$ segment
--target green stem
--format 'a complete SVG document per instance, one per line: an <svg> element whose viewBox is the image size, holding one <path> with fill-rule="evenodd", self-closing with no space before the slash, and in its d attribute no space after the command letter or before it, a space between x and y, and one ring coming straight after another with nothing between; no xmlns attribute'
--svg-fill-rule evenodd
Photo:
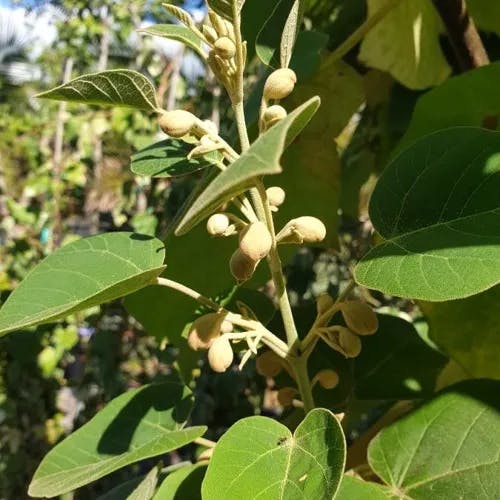
<svg viewBox="0 0 500 500"><path fill-rule="evenodd" d="M310 411L315 408L315 405L312 393L312 386L310 381L308 372L307 367L307 357L301 356L294 361L296 362L292 362L292 367L296 376L296 380L301 396L302 401L304 406L304 410L306 414Z"/></svg>

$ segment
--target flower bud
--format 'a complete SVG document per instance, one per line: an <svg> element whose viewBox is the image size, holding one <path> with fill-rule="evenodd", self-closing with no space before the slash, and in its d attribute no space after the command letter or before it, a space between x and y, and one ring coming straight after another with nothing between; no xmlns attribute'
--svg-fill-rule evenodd
<svg viewBox="0 0 500 500"><path fill-rule="evenodd" d="M281 243L314 243L321 242L326 236L326 228L322 221L314 217L308 216L303 216L289 221L279 233L277 236L277 241Z"/></svg>
<svg viewBox="0 0 500 500"><path fill-rule="evenodd" d="M185 136L191 131L195 124L197 119L192 113L184 110L175 110L173 111L168 111L161 114L158 121L160 128L171 137L178 138Z"/></svg>
<svg viewBox="0 0 500 500"><path fill-rule="evenodd" d="M217 55L223 59L230 59L234 57L236 53L236 47L234 42L229 38L224 36L216 40L214 44L214 49Z"/></svg>
<svg viewBox="0 0 500 500"><path fill-rule="evenodd" d="M221 325L221 333L232 333L234 330L234 326L232 322L228 320L224 320Z"/></svg>
<svg viewBox="0 0 500 500"><path fill-rule="evenodd" d="M240 283L249 280L252 276L257 266L258 262L251 259L246 255L238 248L231 257L230 262L230 269L232 274L236 280Z"/></svg>
<svg viewBox="0 0 500 500"><path fill-rule="evenodd" d="M230 226L230 222L229 217L225 214L220 213L216 213L209 218L207 222L207 232L212 236L223 236Z"/></svg>
<svg viewBox="0 0 500 500"><path fill-rule="evenodd" d="M334 388L338 385L339 381L339 377L337 373L330 369L324 369L317 373L315 377L319 384L325 389L329 390Z"/></svg>
<svg viewBox="0 0 500 500"><path fill-rule="evenodd" d="M275 208L280 207L284 203L286 195L284 190L280 187L276 186L272 186L267 189L266 192L268 200L270 206Z"/></svg>
<svg viewBox="0 0 500 500"><path fill-rule="evenodd" d="M278 105L272 105L266 109L263 115L262 119L266 130L285 118L287 117L287 112L282 106Z"/></svg>
<svg viewBox="0 0 500 500"><path fill-rule="evenodd" d="M234 354L230 342L226 337L223 336L216 339L212 344L209 349L208 354L208 360L211 367L215 372L222 373L226 371L228 367L233 363Z"/></svg>
<svg viewBox="0 0 500 500"><path fill-rule="evenodd" d="M317 299L316 303L317 311L318 315L321 315L327 312L334 304L334 300L329 294L325 293L320 295Z"/></svg>
<svg viewBox="0 0 500 500"><path fill-rule="evenodd" d="M290 95L294 89L297 79L295 72L293 70L286 68L282 68L275 71L267 78L264 89L264 100L279 100L284 99Z"/></svg>
<svg viewBox="0 0 500 500"><path fill-rule="evenodd" d="M375 333L378 328L378 319L376 313L366 303L355 301L350 301L339 304L339 306L345 321L349 329L359 335L371 335Z"/></svg>
<svg viewBox="0 0 500 500"><path fill-rule="evenodd" d="M362 346L360 338L348 329L343 327L336 327L340 330L338 333L337 342L339 347L340 352L348 358L355 358L360 354Z"/></svg>
<svg viewBox="0 0 500 500"><path fill-rule="evenodd" d="M221 325L224 320L224 314L216 313L209 313L198 318L194 321L190 328L187 340L190 347L195 351L208 349L216 338L221 334Z"/></svg>
<svg viewBox="0 0 500 500"><path fill-rule="evenodd" d="M298 391L296 388L290 387L286 387L279 390L277 396L279 402L283 407L287 407L292 406L294 398L298 395Z"/></svg>
<svg viewBox="0 0 500 500"><path fill-rule="evenodd" d="M247 226L240 234L240 240L239 247L242 253L244 254L253 261L259 261L268 255L272 245L272 237L266 225L262 221L257 221Z"/></svg>
<svg viewBox="0 0 500 500"><path fill-rule="evenodd" d="M256 362L256 369L259 374L266 377L275 377L283 370L283 366L280 360L279 356L272 351L266 351L257 357Z"/></svg>

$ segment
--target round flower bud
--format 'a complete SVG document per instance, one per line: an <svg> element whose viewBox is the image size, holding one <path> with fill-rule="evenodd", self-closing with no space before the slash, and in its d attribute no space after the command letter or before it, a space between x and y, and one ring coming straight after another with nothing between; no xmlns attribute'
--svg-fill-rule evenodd
<svg viewBox="0 0 500 500"><path fill-rule="evenodd" d="M317 305L317 311L318 315L321 315L328 311L334 304L334 300L333 299L329 294L325 293L324 293L317 298L316 307Z"/></svg>
<svg viewBox="0 0 500 500"><path fill-rule="evenodd" d="M224 214L220 213L216 213L209 218L207 222L207 232L212 236L223 236L225 232L226 232L230 225L230 221L228 216Z"/></svg>
<svg viewBox="0 0 500 500"><path fill-rule="evenodd" d="M178 138L185 136L192 130L195 125L197 118L191 113L184 110L175 110L162 113L159 118L158 122L161 129L171 137Z"/></svg>
<svg viewBox="0 0 500 500"><path fill-rule="evenodd" d="M286 68L282 68L273 72L267 79L264 88L264 100L279 100L284 99L290 95L294 89L297 79L295 72L293 70Z"/></svg>
<svg viewBox="0 0 500 500"><path fill-rule="evenodd" d="M231 257L230 262L230 269L232 274L237 281L241 283L250 279L255 271L258 262L251 259L247 256L238 248Z"/></svg>
<svg viewBox="0 0 500 500"><path fill-rule="evenodd" d="M266 377L274 377L280 373L283 370L283 366L278 355L277 355L272 351L266 351L257 357L256 362L256 369L259 374Z"/></svg>
<svg viewBox="0 0 500 500"><path fill-rule="evenodd" d="M266 192L269 203L271 207L277 207L281 206L284 202L286 197L285 192L281 187L275 186L267 188Z"/></svg>
<svg viewBox="0 0 500 500"><path fill-rule="evenodd" d="M340 348L342 353L348 358L354 358L358 356L361 352L362 344L360 338L348 329L346 328L341 328L338 337L338 344Z"/></svg>
<svg viewBox="0 0 500 500"><path fill-rule="evenodd" d="M212 344L209 349L208 354L208 360L211 367L215 372L222 373L226 371L231 365L233 361L234 355L230 342L227 338L222 336L216 339Z"/></svg>
<svg viewBox="0 0 500 500"><path fill-rule="evenodd" d="M262 221L257 221L247 226L240 234L240 240L239 247L242 253L246 255L251 261L259 261L268 255L272 245L272 237L266 225Z"/></svg>
<svg viewBox="0 0 500 500"><path fill-rule="evenodd" d="M225 36L217 39L214 45L214 50L218 56L224 59L230 59L234 57L236 53L236 47L234 42L229 38Z"/></svg>
<svg viewBox="0 0 500 500"><path fill-rule="evenodd" d="M289 221L277 236L277 241L284 243L314 243L321 242L326 236L326 228L322 221L314 217L308 216L303 216Z"/></svg>
<svg viewBox="0 0 500 500"><path fill-rule="evenodd" d="M334 388L338 385L339 381L339 377L337 373L330 369L324 369L317 373L315 377L321 386L325 389L329 390Z"/></svg>
<svg viewBox="0 0 500 500"><path fill-rule="evenodd" d="M292 406L294 398L298 395L298 391L296 388L290 387L286 387L284 388L283 388L278 391L277 398L279 402L283 407L287 407Z"/></svg>
<svg viewBox="0 0 500 500"><path fill-rule="evenodd" d="M195 351L208 349L216 338L221 334L221 325L224 320L224 314L216 313L210 313L197 318L192 324L188 334L187 340L190 347Z"/></svg>
<svg viewBox="0 0 500 500"><path fill-rule="evenodd" d="M278 105L272 105L266 109L264 113L262 118L264 123L265 128L268 129L277 123L287 117L287 112L282 106Z"/></svg>
<svg viewBox="0 0 500 500"><path fill-rule="evenodd" d="M359 335L371 335L375 333L378 328L378 319L376 313L366 303L355 301L349 301L340 304L340 308L345 321L349 329Z"/></svg>

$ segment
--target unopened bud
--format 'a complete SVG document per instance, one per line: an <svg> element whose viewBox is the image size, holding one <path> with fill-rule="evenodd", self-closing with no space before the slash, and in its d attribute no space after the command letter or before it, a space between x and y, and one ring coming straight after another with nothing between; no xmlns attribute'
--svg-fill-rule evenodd
<svg viewBox="0 0 500 500"><path fill-rule="evenodd" d="M226 232L230 226L230 222L229 217L225 214L220 213L216 213L209 218L207 222L207 232L212 236L223 236Z"/></svg>
<svg viewBox="0 0 500 500"><path fill-rule="evenodd" d="M246 255L238 248L231 257L230 262L230 269L232 274L236 280L240 283L247 281L251 278L257 266L258 262L251 259Z"/></svg>
<svg viewBox="0 0 500 500"><path fill-rule="evenodd" d="M322 221L314 217L308 216L303 216L289 221L279 233L277 236L277 241L281 243L296 243L300 244L305 243L314 243L321 242L326 236L326 228Z"/></svg>
<svg viewBox="0 0 500 500"><path fill-rule="evenodd" d="M294 89L297 79L295 72L293 70L286 68L282 68L275 71L267 78L264 89L264 100L279 100L284 99L290 95Z"/></svg>
<svg viewBox="0 0 500 500"><path fill-rule="evenodd" d="M239 247L242 253L246 255L251 261L259 261L268 255L272 245L272 237L266 225L262 221L257 221L247 226L241 233Z"/></svg>
<svg viewBox="0 0 500 500"><path fill-rule="evenodd" d="M230 333L234 331L234 326L232 322L228 320L224 320L221 325L221 333Z"/></svg>
<svg viewBox="0 0 500 500"><path fill-rule="evenodd" d="M214 45L214 50L218 56L224 59L230 59L234 57L236 53L236 46L234 42L229 38L225 36L217 39Z"/></svg>
<svg viewBox="0 0 500 500"><path fill-rule="evenodd" d="M266 109L263 115L262 119L266 130L285 118L286 118L287 112L282 106L278 105L272 105Z"/></svg>
<svg viewBox="0 0 500 500"><path fill-rule="evenodd" d="M339 330L337 338L337 342L339 347L340 352L348 358L354 358L358 356L361 352L362 344L360 338L348 329L343 327L337 327Z"/></svg>
<svg viewBox="0 0 500 500"><path fill-rule="evenodd" d="M287 407L292 406L294 398L298 395L298 391L296 388L290 387L286 387L279 390L277 396L279 402L283 407Z"/></svg>
<svg viewBox="0 0 500 500"><path fill-rule="evenodd" d="M269 204L270 204L271 208L278 208L284 203L286 195L284 190L280 187L276 186L272 186L267 189L266 192Z"/></svg>
<svg viewBox="0 0 500 500"><path fill-rule="evenodd" d="M233 362L234 354L230 342L226 337L223 336L216 339L212 344L209 349L208 354L208 360L211 367L215 372L222 373L226 371Z"/></svg>
<svg viewBox="0 0 500 500"><path fill-rule="evenodd" d="M334 300L329 294L325 293L318 297L316 303L317 311L318 315L321 315L327 312L334 304Z"/></svg>
<svg viewBox="0 0 500 500"><path fill-rule="evenodd" d="M161 114L158 121L160 128L171 137L178 138L182 137L190 133L196 123L197 119L192 113L184 110L175 110L173 111L168 111Z"/></svg>
<svg viewBox="0 0 500 500"><path fill-rule="evenodd" d="M190 347L195 351L208 349L216 338L221 334L221 325L224 320L224 314L216 313L209 313L196 319L191 326L187 340Z"/></svg>
<svg viewBox="0 0 500 500"><path fill-rule="evenodd" d="M280 360L279 356L272 351L266 351L257 357L256 362L256 369L259 374L266 377L275 377L283 370L283 366Z"/></svg>
<svg viewBox="0 0 500 500"><path fill-rule="evenodd" d="M334 388L338 385L339 381L339 377L337 373L330 369L324 369L317 373L315 377L319 384L325 389L329 390Z"/></svg>
<svg viewBox="0 0 500 500"><path fill-rule="evenodd" d="M375 333L378 328L378 319L376 313L366 303L355 301L350 301L339 304L339 306L345 321L349 329L359 335L371 335Z"/></svg>

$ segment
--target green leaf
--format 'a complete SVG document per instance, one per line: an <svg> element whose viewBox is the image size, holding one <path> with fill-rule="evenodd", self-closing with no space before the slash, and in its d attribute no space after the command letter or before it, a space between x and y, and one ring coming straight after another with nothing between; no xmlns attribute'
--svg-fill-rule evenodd
<svg viewBox="0 0 500 500"><path fill-rule="evenodd" d="M192 147L184 142L174 139L167 139L149 146L131 156L131 168L132 172L138 175L151 177L166 178L180 176L192 173L208 167L212 165L211 159L216 160L218 155L212 154L202 158L195 158L188 161L187 156Z"/></svg>
<svg viewBox="0 0 500 500"><path fill-rule="evenodd" d="M291 113L283 120L269 130L253 143L249 150L244 153L224 171L216 177L214 181L202 192L181 220L176 230L177 235L183 235L213 212L218 207L253 186L256 177L272 174L276 174L282 171L279 161L284 150L307 124L319 107L320 99L316 97L306 102Z"/></svg>
<svg viewBox="0 0 500 500"><path fill-rule="evenodd" d="M256 38L256 52L258 57L264 64L275 68L288 66L288 64L283 65L280 59L282 59L281 47L282 39L285 35L285 29L289 18L292 14L291 10L294 8L295 0L279 0L274 2L275 5L271 14L263 24L261 29ZM294 38L292 48L295 42Z"/></svg>
<svg viewBox="0 0 500 500"><path fill-rule="evenodd" d="M327 57L314 77L298 85L294 93L286 102L286 106L292 106L311 95L319 94L322 105L308 126L302 133L299 140L294 142L288 149L283 158L283 174L276 178L269 179L269 184L278 185L285 190L287 198L275 217L277 229L281 227L290 219L305 215L317 217L323 221L327 229L327 237L320 245L329 248L338 246L337 232L340 183L340 172L339 161L335 139L345 127L363 102L364 96L361 77L354 69L341 61L336 62Z"/></svg>
<svg viewBox="0 0 500 500"><path fill-rule="evenodd" d="M498 230L500 223L500 133L480 129L463 127L444 130L423 138L403 152L387 167L379 180L370 202L370 216L375 228L386 241L369 252L355 268L355 277L359 284L393 295L432 301L442 301L467 297L490 288L500 282L500 235Z"/></svg>
<svg viewBox="0 0 500 500"><path fill-rule="evenodd" d="M156 238L132 233L117 232L109 233L78 240L63 247L49 256L33 269L9 297L0 310L0 336L12 331L59 319L77 311L83 310L124 296L151 284L163 272L164 244Z"/></svg>
<svg viewBox="0 0 500 500"><path fill-rule="evenodd" d="M437 377L447 362L447 358L429 347L420 337L412 324L398 317L378 314L379 328L374 335L362 337L362 353L354 360L355 388L356 397L360 399L408 399L429 396L433 394Z"/></svg>
<svg viewBox="0 0 500 500"><path fill-rule="evenodd" d="M438 395L435 398L383 430L370 444L368 452L369 463L374 471L390 488L393 495L410 500L446 500L454 498L489 500L500 497L500 483L498 479L500 472L500 445L497 437L500 433L499 383L487 380L479 380L461 383Z"/></svg>
<svg viewBox="0 0 500 500"><path fill-rule="evenodd" d="M344 475L341 482L339 490L334 500L387 500L392 497L388 492L386 493L382 487L375 483L367 482L352 476Z"/></svg>
<svg viewBox="0 0 500 500"><path fill-rule="evenodd" d="M189 27L171 24L157 24L139 30L139 32L168 39L179 41L199 54L202 58L206 58L207 55L204 49L202 40L191 31Z"/></svg>
<svg viewBox="0 0 500 500"><path fill-rule="evenodd" d="M139 486L146 476L143 475L132 479L122 483L118 485L104 494L97 497L97 500L120 500L127 499L130 494Z"/></svg>
<svg viewBox="0 0 500 500"><path fill-rule="evenodd" d="M498 361L500 357L500 287L496 286L488 291L465 299L441 303L418 303L424 313L429 324L429 334L432 340L463 368L472 377L483 377L500 379L500 367Z"/></svg>
<svg viewBox="0 0 500 500"><path fill-rule="evenodd" d="M207 467L206 463L201 462L193 465L184 467L168 475L161 485L153 499L155 500L201 500L201 488Z"/></svg>
<svg viewBox="0 0 500 500"><path fill-rule="evenodd" d="M284 498L288 500L303 499L330 499L334 497L340 482L345 462L345 442L340 424L330 411L323 409L315 409L308 413L293 435L286 426L268 418L257 416L243 419L234 424L222 437L217 444L203 483L202 496L205 500L220 500L240 498Z"/></svg>
<svg viewBox="0 0 500 500"><path fill-rule="evenodd" d="M55 88L37 95L37 97L64 101L127 107L153 111L158 109L154 86L146 77L136 71L121 69L117 69L81 76Z"/></svg>
<svg viewBox="0 0 500 500"><path fill-rule="evenodd" d="M232 21L233 19L233 6L236 6L237 10L240 12L246 0L207 0L208 6L215 12L227 20Z"/></svg>
<svg viewBox="0 0 500 500"><path fill-rule="evenodd" d="M500 78L500 61L465 73L451 78L438 87L424 94L418 101L409 126L397 149L397 153L406 148L418 139L435 131L454 126L475 126L489 128L497 128L500 111L500 94L497 90L498 82Z"/></svg>
<svg viewBox="0 0 500 500"><path fill-rule="evenodd" d="M362 62L368 66L388 72L404 85L412 89L422 89L439 84L449 76L451 70L441 49L439 39L441 27L441 21L430 0L402 0L398 2L393 0L368 0L369 17L380 9L392 4L389 13L373 28L369 31L361 45L359 57Z"/></svg>
<svg viewBox="0 0 500 500"><path fill-rule="evenodd" d="M127 495L127 500L150 500L155 493L156 487L158 480L158 474L159 470L158 467L154 467L132 491Z"/></svg>
<svg viewBox="0 0 500 500"><path fill-rule="evenodd" d="M207 429L203 427L184 428L192 406L191 392L179 382L163 382L130 391L116 398L87 423L56 446L47 454L36 471L29 488L29 494L34 497L55 496L65 493L96 480L120 468L143 459L158 456L185 445L200 437Z"/></svg>

